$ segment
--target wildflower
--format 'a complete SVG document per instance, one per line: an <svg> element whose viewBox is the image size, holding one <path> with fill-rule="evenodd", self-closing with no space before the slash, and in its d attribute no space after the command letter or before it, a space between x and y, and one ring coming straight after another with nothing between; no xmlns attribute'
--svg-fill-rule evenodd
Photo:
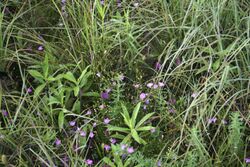
<svg viewBox="0 0 250 167"><path fill-rule="evenodd" d="M161 166L161 162L160 159L157 163L157 167L161 167L162 165Z"/></svg>
<svg viewBox="0 0 250 167"><path fill-rule="evenodd" d="M208 121L209 124L214 123L216 123L217 119L216 117L211 117L213 118L209 118Z"/></svg>
<svg viewBox="0 0 250 167"><path fill-rule="evenodd" d="M175 113L175 111L172 107L169 111L171 113Z"/></svg>
<svg viewBox="0 0 250 167"><path fill-rule="evenodd" d="M133 4L136 9L139 5L139 3L135 3Z"/></svg>
<svg viewBox="0 0 250 167"><path fill-rule="evenodd" d="M126 150L124 149L128 146L125 144L121 144L121 150Z"/></svg>
<svg viewBox="0 0 250 167"><path fill-rule="evenodd" d="M38 48L38 51L43 51L44 49L44 47L40 45Z"/></svg>
<svg viewBox="0 0 250 167"><path fill-rule="evenodd" d="M97 125L97 123L95 121L93 124L93 127L96 127Z"/></svg>
<svg viewBox="0 0 250 167"><path fill-rule="evenodd" d="M155 83L153 86L154 89L157 89L158 87L157 83L156 85Z"/></svg>
<svg viewBox="0 0 250 167"><path fill-rule="evenodd" d="M33 91L31 87L30 86L27 90L27 93L32 93Z"/></svg>
<svg viewBox="0 0 250 167"><path fill-rule="evenodd" d="M177 58L176 60L176 64L178 67L181 63L181 62L180 58Z"/></svg>
<svg viewBox="0 0 250 167"><path fill-rule="evenodd" d="M162 82L158 82L159 87L164 87L166 85Z"/></svg>
<svg viewBox="0 0 250 167"><path fill-rule="evenodd" d="M104 120L104 124L109 124L110 121L112 121L108 118L105 118Z"/></svg>
<svg viewBox="0 0 250 167"><path fill-rule="evenodd" d="M89 137L92 138L94 137L94 133L92 131L89 133Z"/></svg>
<svg viewBox="0 0 250 167"><path fill-rule="evenodd" d="M156 62L155 67L156 70L160 70L161 66L162 65L158 62Z"/></svg>
<svg viewBox="0 0 250 167"><path fill-rule="evenodd" d="M151 134L152 133L155 133L156 131L156 129L154 127L150 129Z"/></svg>
<svg viewBox="0 0 250 167"><path fill-rule="evenodd" d="M148 98L145 102L146 106L147 105L150 103Z"/></svg>
<svg viewBox="0 0 250 167"><path fill-rule="evenodd" d="M249 164L250 162L250 158L248 157L249 158L245 158L245 163Z"/></svg>
<svg viewBox="0 0 250 167"><path fill-rule="evenodd" d="M105 144L104 147L105 151L109 151L111 148L109 145Z"/></svg>
<svg viewBox="0 0 250 167"><path fill-rule="evenodd" d="M80 131L80 136L85 137L86 136L86 132L84 131Z"/></svg>
<svg viewBox="0 0 250 167"><path fill-rule="evenodd" d="M119 80L122 81L123 81L125 77L122 73L120 76L119 74Z"/></svg>
<svg viewBox="0 0 250 167"><path fill-rule="evenodd" d="M141 93L140 96L140 98L142 101L146 98L147 94L145 93Z"/></svg>
<svg viewBox="0 0 250 167"><path fill-rule="evenodd" d="M91 115L92 114L91 110L88 110L86 113L86 115Z"/></svg>
<svg viewBox="0 0 250 167"><path fill-rule="evenodd" d="M143 110L146 110L147 108L147 106L145 104L143 107Z"/></svg>
<svg viewBox="0 0 250 167"><path fill-rule="evenodd" d="M100 4L103 5L104 5L104 0L100 0Z"/></svg>
<svg viewBox="0 0 250 167"><path fill-rule="evenodd" d="M194 98L198 96L198 93L194 92L195 93L191 93L193 94L190 96Z"/></svg>
<svg viewBox="0 0 250 167"><path fill-rule="evenodd" d="M101 110L105 108L106 106L103 104L98 107L101 109Z"/></svg>
<svg viewBox="0 0 250 167"><path fill-rule="evenodd" d="M101 98L105 100L108 99L109 99L109 93L107 92L102 92L101 94Z"/></svg>
<svg viewBox="0 0 250 167"><path fill-rule="evenodd" d="M61 0L61 3L64 4L66 3L66 0Z"/></svg>
<svg viewBox="0 0 250 167"><path fill-rule="evenodd" d="M2 110L2 112L3 116L7 117L9 115L7 111L6 110Z"/></svg>
<svg viewBox="0 0 250 167"><path fill-rule="evenodd" d="M75 126L76 122L74 121L70 121L69 124L71 126Z"/></svg>
<svg viewBox="0 0 250 167"><path fill-rule="evenodd" d="M117 6L120 7L121 7L121 0L117 0Z"/></svg>
<svg viewBox="0 0 250 167"><path fill-rule="evenodd" d="M222 122L224 125L228 124L228 121L227 121L223 119Z"/></svg>
<svg viewBox="0 0 250 167"><path fill-rule="evenodd" d="M101 77L101 73L99 72L95 75L100 78Z"/></svg>
<svg viewBox="0 0 250 167"><path fill-rule="evenodd" d="M85 161L87 165L92 165L93 164L93 160L89 159L88 159Z"/></svg>
<svg viewBox="0 0 250 167"><path fill-rule="evenodd" d="M117 142L116 139L112 138L111 137L110 141L113 145L114 144Z"/></svg>
<svg viewBox="0 0 250 167"><path fill-rule="evenodd" d="M137 89L140 87L140 84L134 84L133 87Z"/></svg>
<svg viewBox="0 0 250 167"><path fill-rule="evenodd" d="M62 145L61 144L61 140L57 138L56 138L55 142L56 146Z"/></svg>
<svg viewBox="0 0 250 167"><path fill-rule="evenodd" d="M127 150L128 153L131 154L134 152L134 148L132 147L128 147Z"/></svg>
<svg viewBox="0 0 250 167"><path fill-rule="evenodd" d="M152 88L154 84L155 83L148 83L147 86L148 88Z"/></svg>

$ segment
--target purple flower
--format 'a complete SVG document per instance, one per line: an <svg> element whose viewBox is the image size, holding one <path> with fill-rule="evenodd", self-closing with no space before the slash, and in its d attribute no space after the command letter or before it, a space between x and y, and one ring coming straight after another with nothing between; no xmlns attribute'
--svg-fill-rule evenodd
<svg viewBox="0 0 250 167"><path fill-rule="evenodd" d="M157 83L156 85L155 83L153 86L153 89L157 89L158 87Z"/></svg>
<svg viewBox="0 0 250 167"><path fill-rule="evenodd" d="M141 93L140 95L140 99L143 101L147 96L147 94L145 93Z"/></svg>
<svg viewBox="0 0 250 167"><path fill-rule="evenodd" d="M97 123L95 121L93 124L93 127L96 127L97 125Z"/></svg>
<svg viewBox="0 0 250 167"><path fill-rule="evenodd" d="M71 121L70 120L69 125L73 127L74 125L75 127L76 122L75 121Z"/></svg>
<svg viewBox="0 0 250 167"><path fill-rule="evenodd" d="M171 113L175 113L175 111L172 107L169 111Z"/></svg>
<svg viewBox="0 0 250 167"><path fill-rule="evenodd" d="M89 133L89 137L92 138L94 137L94 133L92 131Z"/></svg>
<svg viewBox="0 0 250 167"><path fill-rule="evenodd" d="M44 47L40 45L38 48L38 51L43 51L44 49Z"/></svg>
<svg viewBox="0 0 250 167"><path fill-rule="evenodd" d="M122 81L123 81L125 77L122 73L120 76L119 74L119 80Z"/></svg>
<svg viewBox="0 0 250 167"><path fill-rule="evenodd" d="M145 104L143 107L143 110L146 110L147 108L147 106Z"/></svg>
<svg viewBox="0 0 250 167"><path fill-rule="evenodd" d="M217 119L216 117L211 117L213 118L209 118L208 121L209 124L214 123L216 123Z"/></svg>
<svg viewBox="0 0 250 167"><path fill-rule="evenodd" d="M126 150L124 149L128 146L125 144L121 144L121 150Z"/></svg>
<svg viewBox="0 0 250 167"><path fill-rule="evenodd" d="M113 145L114 144L117 142L116 139L112 138L111 137L110 141Z"/></svg>
<svg viewBox="0 0 250 167"><path fill-rule="evenodd" d="M104 120L104 124L109 124L110 121L112 121L108 118L105 118Z"/></svg>
<svg viewBox="0 0 250 167"><path fill-rule="evenodd" d="M109 99L109 93L107 92L102 92L101 94L101 98L105 100L108 99Z"/></svg>
<svg viewBox="0 0 250 167"><path fill-rule="evenodd" d="M64 4L65 4L67 0L61 0L61 3Z"/></svg>
<svg viewBox="0 0 250 167"><path fill-rule="evenodd" d="M248 157L249 158L245 158L245 163L249 164L250 162L250 158Z"/></svg>
<svg viewBox="0 0 250 167"><path fill-rule="evenodd" d="M93 160L89 159L88 159L85 161L87 165L92 165L93 164Z"/></svg>
<svg viewBox="0 0 250 167"><path fill-rule="evenodd" d="M6 110L2 110L2 112L3 116L7 117L9 115L7 111Z"/></svg>
<svg viewBox="0 0 250 167"><path fill-rule="evenodd" d="M103 5L104 5L104 0L100 0L100 4Z"/></svg>
<svg viewBox="0 0 250 167"><path fill-rule="evenodd" d="M162 165L161 166L161 162L160 159L157 163L157 167L161 167Z"/></svg>
<svg viewBox="0 0 250 167"><path fill-rule="evenodd" d="M154 84L155 83L148 83L147 86L148 88L152 88Z"/></svg>
<svg viewBox="0 0 250 167"><path fill-rule="evenodd" d="M33 91L31 87L30 86L27 90L28 93L32 93Z"/></svg>
<svg viewBox="0 0 250 167"><path fill-rule="evenodd" d="M117 0L117 6L119 7L123 6L122 5L120 0Z"/></svg>
<svg viewBox="0 0 250 167"><path fill-rule="evenodd" d="M162 65L158 62L156 62L155 67L156 70L160 70L161 66Z"/></svg>
<svg viewBox="0 0 250 167"><path fill-rule="evenodd" d="M176 64L178 67L181 63L181 62L180 58L177 58L176 60Z"/></svg>
<svg viewBox="0 0 250 167"><path fill-rule="evenodd" d="M62 145L61 144L61 140L57 138L56 138L55 142L56 146Z"/></svg>
<svg viewBox="0 0 250 167"><path fill-rule="evenodd" d="M111 148L109 145L105 144L104 143L104 147L105 151L109 151Z"/></svg>
<svg viewBox="0 0 250 167"><path fill-rule="evenodd" d="M128 147L127 150L128 153L131 154L134 152L134 148L132 147Z"/></svg>
<svg viewBox="0 0 250 167"><path fill-rule="evenodd" d="M81 130L80 132L80 136L85 137L86 136L86 132Z"/></svg>
<svg viewBox="0 0 250 167"><path fill-rule="evenodd" d="M145 102L146 106L147 105L150 103L149 99L146 99Z"/></svg>
<svg viewBox="0 0 250 167"><path fill-rule="evenodd" d="M92 114L91 110L88 110L86 113L86 115L91 115Z"/></svg>
<svg viewBox="0 0 250 167"><path fill-rule="evenodd" d="M166 85L162 82L158 82L159 87L164 87Z"/></svg>

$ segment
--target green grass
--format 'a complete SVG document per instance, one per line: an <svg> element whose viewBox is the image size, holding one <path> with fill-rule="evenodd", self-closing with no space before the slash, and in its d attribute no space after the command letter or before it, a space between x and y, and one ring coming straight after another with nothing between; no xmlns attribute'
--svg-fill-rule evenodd
<svg viewBox="0 0 250 167"><path fill-rule="evenodd" d="M0 3L0 107L0 164L6 166L87 166L87 160L93 160L92 166L140 166L145 167L164 166L248 166L245 159L250 157L249 125L250 115L250 2L246 0L148 0L142 1L122 0L120 8L116 0L107 1L103 4L98 0L67 0L65 5L58 0L29 0L23 1L7 0ZM154 83L153 87L160 82L164 83L164 87L148 88L147 83ZM135 128L133 124L141 121L144 129ZM100 97L105 90L110 96L106 99ZM105 117L110 119L109 126L104 123ZM135 151L129 154L126 149L132 147ZM118 140L115 144L111 144L110 138ZM146 98L140 98L141 93L146 93ZM121 148L123 144L127 144L125 151ZM76 121L75 125L70 126L70 121ZM158 61L160 68L154 68ZM44 50L38 50L39 46L43 46ZM55 145L59 138L61 143ZM112 147L107 150L106 144ZM92 131L95 137L90 137Z"/></svg>

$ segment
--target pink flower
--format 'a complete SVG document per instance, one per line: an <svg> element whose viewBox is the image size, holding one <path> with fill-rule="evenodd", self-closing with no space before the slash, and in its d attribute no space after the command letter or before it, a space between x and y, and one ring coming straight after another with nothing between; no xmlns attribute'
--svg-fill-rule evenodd
<svg viewBox="0 0 250 167"><path fill-rule="evenodd" d="M116 139L112 138L111 137L110 141L113 145L114 144L117 142Z"/></svg>
<svg viewBox="0 0 250 167"><path fill-rule="evenodd" d="M105 144L104 147L105 151L109 151L111 148L109 145Z"/></svg>
<svg viewBox="0 0 250 167"><path fill-rule="evenodd" d="M61 140L57 138L56 138L55 142L56 146L62 145L61 144Z"/></svg>
<svg viewBox="0 0 250 167"><path fill-rule="evenodd" d="M159 87L164 87L166 85L162 82L158 82Z"/></svg>
<svg viewBox="0 0 250 167"><path fill-rule="evenodd" d="M94 133L92 131L89 133L89 137L92 138L94 137Z"/></svg>
<svg viewBox="0 0 250 167"><path fill-rule="evenodd" d="M198 93L194 92L195 93L191 93L193 94L190 96L194 98L198 96Z"/></svg>
<svg viewBox="0 0 250 167"><path fill-rule="evenodd" d="M43 51L44 49L44 47L43 46L39 46L38 49L38 51Z"/></svg>
<svg viewBox="0 0 250 167"><path fill-rule="evenodd" d="M138 89L140 86L140 84L134 84L134 86L133 84L134 88Z"/></svg>
<svg viewBox="0 0 250 167"><path fill-rule="evenodd" d="M76 122L74 121L70 121L69 124L71 126L75 126Z"/></svg>
<svg viewBox="0 0 250 167"><path fill-rule="evenodd" d="M97 125L97 123L95 121L93 124L93 127L96 127Z"/></svg>
<svg viewBox="0 0 250 167"><path fill-rule="evenodd" d="M156 129L155 128L151 128L150 132L153 133L157 132L156 131Z"/></svg>
<svg viewBox="0 0 250 167"><path fill-rule="evenodd" d="M155 67L156 70L160 70L161 66L162 65L158 62L156 62Z"/></svg>
<svg viewBox="0 0 250 167"><path fill-rule="evenodd" d="M147 86L148 88L152 88L154 84L155 83L148 83Z"/></svg>
<svg viewBox="0 0 250 167"><path fill-rule="evenodd" d="M132 147L128 147L127 150L128 153L131 154L134 152L134 148Z"/></svg>
<svg viewBox="0 0 250 167"><path fill-rule="evenodd" d="M245 158L245 163L249 164L250 162L250 158Z"/></svg>
<svg viewBox="0 0 250 167"><path fill-rule="evenodd" d="M155 83L153 86L154 89L157 89L158 87L157 83L156 85Z"/></svg>
<svg viewBox="0 0 250 167"><path fill-rule="evenodd" d="M124 150L126 150L124 149L128 146L125 144L121 144L121 149Z"/></svg>
<svg viewBox="0 0 250 167"><path fill-rule="evenodd" d="M216 123L217 119L216 117L211 117L213 118L209 118L208 121L209 124L214 123Z"/></svg>
<svg viewBox="0 0 250 167"><path fill-rule="evenodd" d="M93 160L89 159L88 159L85 161L87 165L92 165L93 164Z"/></svg>
<svg viewBox="0 0 250 167"><path fill-rule="evenodd" d="M147 94L145 93L141 93L140 95L140 99L143 101L147 96Z"/></svg>
<svg viewBox="0 0 250 167"><path fill-rule="evenodd" d="M104 124L109 124L110 121L112 121L108 118L105 118L104 120Z"/></svg>
<svg viewBox="0 0 250 167"><path fill-rule="evenodd" d="M86 132L82 131L80 131L80 136L85 137L86 136Z"/></svg>
<svg viewBox="0 0 250 167"><path fill-rule="evenodd" d="M33 91L31 87L30 86L27 90L28 93L32 93Z"/></svg>
<svg viewBox="0 0 250 167"><path fill-rule="evenodd" d="M3 116L7 117L9 115L7 111L6 110L2 110L2 112Z"/></svg>
<svg viewBox="0 0 250 167"><path fill-rule="evenodd" d="M101 109L101 110L105 108L106 106L103 104L98 107Z"/></svg>

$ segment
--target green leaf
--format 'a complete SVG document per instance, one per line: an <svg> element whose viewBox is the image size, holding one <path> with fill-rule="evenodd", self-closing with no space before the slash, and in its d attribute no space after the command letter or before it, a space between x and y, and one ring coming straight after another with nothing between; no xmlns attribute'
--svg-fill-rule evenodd
<svg viewBox="0 0 250 167"><path fill-rule="evenodd" d="M82 96L91 97L100 97L100 94L96 92L87 92L82 94L84 95Z"/></svg>
<svg viewBox="0 0 250 167"><path fill-rule="evenodd" d="M82 78L79 84L79 85L81 88L87 84L88 80L88 79L92 74L93 73L89 72L83 77L85 78Z"/></svg>
<svg viewBox="0 0 250 167"><path fill-rule="evenodd" d="M75 97L77 97L79 93L80 90L78 86L77 86L73 88Z"/></svg>
<svg viewBox="0 0 250 167"><path fill-rule="evenodd" d="M137 123L136 128L136 129L140 127L143 123L149 119L154 113L150 113L146 115Z"/></svg>
<svg viewBox="0 0 250 167"><path fill-rule="evenodd" d="M124 117L124 120L127 125L131 128L132 128L132 124L130 118L129 113L127 109L123 103L121 103L121 105L123 112L122 116Z"/></svg>
<svg viewBox="0 0 250 167"><path fill-rule="evenodd" d="M136 130L134 129L132 129L131 132L132 137L136 140L134 141L137 141L140 145L141 143L141 139L138 134Z"/></svg>
<svg viewBox="0 0 250 167"><path fill-rule="evenodd" d="M111 135L111 137L123 140L125 137L125 136L117 133L113 135Z"/></svg>
<svg viewBox="0 0 250 167"><path fill-rule="evenodd" d="M140 131L148 131L152 129L153 128L155 127L149 126L143 126L145 127L140 127L135 130Z"/></svg>
<svg viewBox="0 0 250 167"><path fill-rule="evenodd" d="M108 127L109 131L117 131L127 133L131 130L127 128L118 127L110 125Z"/></svg>
<svg viewBox="0 0 250 167"><path fill-rule="evenodd" d="M45 87L46 85L46 83L44 83L40 85L35 89L34 93L34 97L37 97Z"/></svg>
<svg viewBox="0 0 250 167"><path fill-rule="evenodd" d="M71 72L66 72L68 73L64 74L64 78L76 84L77 84L77 82L74 76Z"/></svg>
<svg viewBox="0 0 250 167"><path fill-rule="evenodd" d="M80 83L87 71L90 66L87 66L83 71L79 78L78 79L78 83Z"/></svg>
<svg viewBox="0 0 250 167"><path fill-rule="evenodd" d="M36 70L28 70L29 73L33 78L38 79L43 79L44 77L41 73Z"/></svg>
<svg viewBox="0 0 250 167"><path fill-rule="evenodd" d="M220 67L221 61L220 59L216 60L212 65L213 72L214 71L218 71L216 70Z"/></svg>
<svg viewBox="0 0 250 167"><path fill-rule="evenodd" d="M58 116L58 122L59 130L61 131L63 129L64 121L64 113L65 112L61 111Z"/></svg>
<svg viewBox="0 0 250 167"><path fill-rule="evenodd" d="M132 127L135 127L136 120L141 104L141 102L139 102L136 106L133 111L131 122L132 123Z"/></svg>
<svg viewBox="0 0 250 167"><path fill-rule="evenodd" d="M49 68L48 55L47 53L45 56L45 58L43 64L43 73L45 78L49 77L48 76Z"/></svg>
<svg viewBox="0 0 250 167"><path fill-rule="evenodd" d="M103 160L106 164L112 167L116 167L114 163L108 158L106 157L104 157Z"/></svg>
<svg viewBox="0 0 250 167"><path fill-rule="evenodd" d="M60 99L59 101L56 97L52 96L50 98L49 96L49 101L48 105L56 104L60 104Z"/></svg>

